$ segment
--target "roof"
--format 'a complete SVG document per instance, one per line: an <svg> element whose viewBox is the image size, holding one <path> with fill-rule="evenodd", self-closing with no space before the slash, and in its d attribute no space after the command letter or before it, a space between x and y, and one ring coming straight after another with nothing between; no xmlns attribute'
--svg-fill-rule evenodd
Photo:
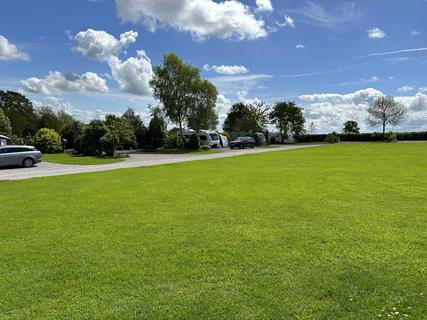
<svg viewBox="0 0 427 320"><path fill-rule="evenodd" d="M6 136L2 135L0 135L0 139L6 139L10 140L10 138Z"/></svg>

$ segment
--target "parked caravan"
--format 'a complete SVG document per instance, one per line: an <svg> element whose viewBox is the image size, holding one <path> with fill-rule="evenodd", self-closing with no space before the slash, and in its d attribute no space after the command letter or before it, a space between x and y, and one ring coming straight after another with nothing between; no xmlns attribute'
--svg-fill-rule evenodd
<svg viewBox="0 0 427 320"><path fill-rule="evenodd" d="M221 143L219 134L217 132L213 131L204 130L200 130L198 136L199 136L200 146L209 146L212 148L219 148L221 147ZM184 138L184 141L188 142L190 138L196 132L193 130L184 130L183 135L184 135L183 140Z"/></svg>

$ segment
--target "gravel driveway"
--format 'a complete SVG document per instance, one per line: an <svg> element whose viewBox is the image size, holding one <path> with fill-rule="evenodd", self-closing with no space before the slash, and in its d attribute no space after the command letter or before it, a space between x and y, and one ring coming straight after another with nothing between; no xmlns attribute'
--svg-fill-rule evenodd
<svg viewBox="0 0 427 320"><path fill-rule="evenodd" d="M262 149L262 148L238 150L231 150L227 149L224 153L202 154L161 154L149 153L131 154L124 162L100 165L68 165L44 162L32 168L26 169L22 168L4 169L0 169L0 180L20 180L38 177L56 176L63 175L83 173L105 171L119 169L151 166L199 160L204 160L233 157L250 154L273 152L319 146L321 145L294 145L292 146L285 146L277 148L270 148Z"/></svg>

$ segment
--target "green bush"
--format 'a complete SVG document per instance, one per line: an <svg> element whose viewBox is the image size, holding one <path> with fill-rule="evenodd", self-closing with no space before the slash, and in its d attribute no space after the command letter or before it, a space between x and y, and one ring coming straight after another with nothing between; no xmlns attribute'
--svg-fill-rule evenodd
<svg viewBox="0 0 427 320"><path fill-rule="evenodd" d="M334 132L330 134L325 138L324 142L333 143L339 143L340 141L340 137L338 133Z"/></svg>
<svg viewBox="0 0 427 320"><path fill-rule="evenodd" d="M37 148L44 153L51 153L60 152L62 149L62 143L60 135L55 131L53 129L43 128L36 133L36 134L34 138L34 144L36 148Z"/></svg>
<svg viewBox="0 0 427 320"><path fill-rule="evenodd" d="M398 141L397 136L397 134L392 132L385 134L384 140L385 142L389 142L394 143Z"/></svg>
<svg viewBox="0 0 427 320"><path fill-rule="evenodd" d="M186 143L186 147L189 149L194 150L198 150L200 146L198 135L194 133L195 134L192 134Z"/></svg>
<svg viewBox="0 0 427 320"><path fill-rule="evenodd" d="M75 143L75 147L78 153L86 155L96 155L100 153L102 149L100 142L100 138L104 136L108 131L108 130L103 121L97 120L93 120L86 126L84 130L82 135L77 139Z"/></svg>
<svg viewBox="0 0 427 320"><path fill-rule="evenodd" d="M165 147L169 149L173 149L178 148L179 144L178 137L178 133L175 131L170 131L167 135L166 140Z"/></svg>
<svg viewBox="0 0 427 320"><path fill-rule="evenodd" d="M117 134L113 132L109 132L100 138L101 150L108 156L113 156L116 154L117 148L119 142L119 138Z"/></svg>

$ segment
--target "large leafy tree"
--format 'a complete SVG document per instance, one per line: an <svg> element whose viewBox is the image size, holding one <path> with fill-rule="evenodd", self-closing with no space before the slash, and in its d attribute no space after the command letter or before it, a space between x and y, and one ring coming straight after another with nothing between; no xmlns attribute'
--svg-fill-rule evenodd
<svg viewBox="0 0 427 320"><path fill-rule="evenodd" d="M8 136L11 136L12 134L12 129L11 124L9 119L4 113L2 109L0 107L0 134Z"/></svg>
<svg viewBox="0 0 427 320"><path fill-rule="evenodd" d="M291 102L277 102L270 113L269 117L272 123L276 126L280 133L281 139L282 144L290 133L294 135L300 135L305 131L304 127L305 121L303 109L298 106L295 102L289 101Z"/></svg>
<svg viewBox="0 0 427 320"><path fill-rule="evenodd" d="M269 113L270 107L263 102L256 102L248 105L248 111L247 118L244 122L247 126L246 131L250 132L253 136L257 132L264 132L267 126L269 117Z"/></svg>
<svg viewBox="0 0 427 320"><path fill-rule="evenodd" d="M248 125L248 121L249 108L244 102L240 102L233 105L230 109L224 122L223 127L224 130L229 133L239 132L243 132L247 131Z"/></svg>
<svg viewBox="0 0 427 320"><path fill-rule="evenodd" d="M150 81L150 85L153 90L153 96L161 102L162 106L162 110L168 119L179 127L180 132L182 137L183 128L187 121L191 110L194 104L195 87L200 79L200 70L182 61L176 54L171 53L164 56L162 65L154 67L154 78Z"/></svg>
<svg viewBox="0 0 427 320"><path fill-rule="evenodd" d="M60 119L59 120L57 113L50 107L44 106L36 109L36 112L38 120L37 122L38 124L38 128L47 128L55 130L56 132L60 132L63 126L63 124Z"/></svg>
<svg viewBox="0 0 427 320"><path fill-rule="evenodd" d="M360 129L357 122L355 121L346 121L344 124L344 126L342 132L345 134L358 134L360 133Z"/></svg>
<svg viewBox="0 0 427 320"><path fill-rule="evenodd" d="M135 146L136 144L135 130L133 126L127 121L121 117L117 116L113 114L108 114L106 117L105 122L108 128L109 132L113 132L118 139L118 144L123 148L127 149Z"/></svg>
<svg viewBox="0 0 427 320"><path fill-rule="evenodd" d="M218 123L218 116L216 110L217 90L213 84L207 80L199 80L195 85L194 89L193 104L189 112L188 119L188 123L189 127L197 132L202 129L215 129Z"/></svg>
<svg viewBox="0 0 427 320"><path fill-rule="evenodd" d="M26 97L19 93L11 91L0 91L0 106L3 110L5 115L9 118L12 128L12 133L17 136L22 137L28 134L35 134L37 127L37 117L32 104Z"/></svg>
<svg viewBox="0 0 427 320"><path fill-rule="evenodd" d="M375 101L374 105L368 108L368 116L366 120L369 125L374 126L382 126L382 130L383 136L385 136L386 126L389 125L397 125L407 112L407 108L403 104L396 101L393 97L389 96L382 96Z"/></svg>
<svg viewBox="0 0 427 320"><path fill-rule="evenodd" d="M84 128L84 124L76 120L73 120L73 122L64 125L61 130L61 134L62 138L66 140L65 144L66 148L75 148L75 144L78 137L82 135Z"/></svg>

